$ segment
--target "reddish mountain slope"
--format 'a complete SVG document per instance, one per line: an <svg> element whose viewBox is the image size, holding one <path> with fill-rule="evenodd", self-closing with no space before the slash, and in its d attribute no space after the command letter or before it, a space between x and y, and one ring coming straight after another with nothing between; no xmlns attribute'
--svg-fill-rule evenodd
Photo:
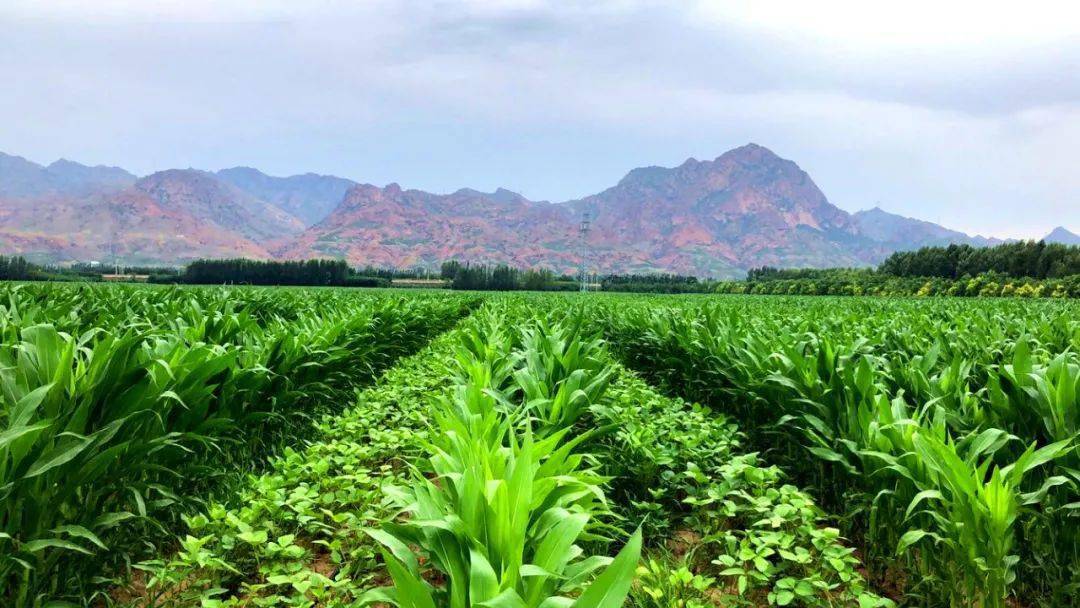
<svg viewBox="0 0 1080 608"><path fill-rule="evenodd" d="M859 265L867 262L848 245L859 240L850 216L829 203L803 170L760 146L750 145L729 152L713 161L690 160L676 168L651 167L633 170L614 187L591 197L563 204L535 203L505 191L489 194L466 190L443 196L389 186L383 190L369 185L354 187L337 210L276 253L289 259L325 255L344 257L355 264L432 264L447 259L506 262L523 266L545 265L565 272L578 266L578 226L584 211L593 218L589 264L601 272L637 272L660 271L723 276L737 275L753 265Z"/></svg>
<svg viewBox="0 0 1080 608"><path fill-rule="evenodd" d="M830 204L806 173L792 162L780 158L765 148L752 144L730 151L712 161L689 160L675 168L651 167L633 170L613 188L570 204L577 211L589 211L594 220L592 243L602 259L631 258L631 269L644 271L657 270L710 275L741 274L746 267L764 265L855 265L865 262L844 243L854 237L850 215Z"/></svg>
<svg viewBox="0 0 1080 608"><path fill-rule="evenodd" d="M100 188L85 194L59 193L54 190L31 197L0 197L0 247L4 253L25 255L31 258L49 261L120 259L128 263L180 262L202 257L270 257L264 244L297 234L304 227L300 221L270 204L255 198L205 173L192 170L172 170L151 175L126 188Z"/></svg>
<svg viewBox="0 0 1080 608"><path fill-rule="evenodd" d="M568 209L547 203L534 203L504 189L490 194L466 189L447 195L438 195L416 190L403 190L395 183L383 188L360 184L349 191L342 202L327 218L274 252L284 258L343 257L357 264L405 267L420 265L433 266L449 259L565 267L574 263L574 257L565 250L573 234L573 218Z"/></svg>
<svg viewBox="0 0 1080 608"><path fill-rule="evenodd" d="M264 242L296 235L305 227L300 220L279 208L217 178L212 174L191 169L162 171L140 179L135 185L135 189L149 194L165 207L185 213L219 228L236 233L247 239L257 242Z"/></svg>
<svg viewBox="0 0 1080 608"><path fill-rule="evenodd" d="M893 251L946 242L989 243L936 225L875 210L851 214L831 205L804 170L760 146L749 144L707 161L689 160L675 168L649 167L632 170L616 185L593 196L565 203L533 202L507 190L485 193L467 189L443 195L391 186L358 185L341 178L310 174L277 179L250 168L227 169L214 174L191 169L162 171L138 180L120 169L59 161L47 167L0 153L0 253L18 253L49 261L120 258L127 262L182 262L198 257L342 257L357 265L433 267L448 259L574 270L579 262L578 224L587 213L591 220L588 266L599 272L669 272L713 276L740 276L750 267L856 266L876 263Z"/></svg>
<svg viewBox="0 0 1080 608"><path fill-rule="evenodd" d="M135 188L114 193L89 195L85 197L51 197L19 201L0 201L0 247L5 253L25 255L31 258L52 261L87 260L109 261L119 259L127 263L147 263L190 260L201 257L230 257L238 255L259 258L270 257L264 247L180 209L171 208L147 193Z"/></svg>

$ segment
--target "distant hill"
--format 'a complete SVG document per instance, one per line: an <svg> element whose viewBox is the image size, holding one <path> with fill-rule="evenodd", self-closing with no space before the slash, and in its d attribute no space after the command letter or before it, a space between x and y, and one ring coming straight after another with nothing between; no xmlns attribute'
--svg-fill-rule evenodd
<svg viewBox="0 0 1080 608"><path fill-rule="evenodd" d="M357 184L350 180L334 176L320 175L310 173L285 177L275 177L267 175L256 169L245 167L237 167L218 171L216 176L253 196L273 204L279 208L302 221L307 227L326 217L341 201L348 189Z"/></svg>
<svg viewBox="0 0 1080 608"><path fill-rule="evenodd" d="M1005 242L999 239L969 236L961 232L948 229L933 223L886 212L878 207L856 212L852 216L861 234L877 242L896 250L905 249L915 249L926 246L947 245L953 243L966 243L976 246L991 246Z"/></svg>
<svg viewBox="0 0 1080 608"><path fill-rule="evenodd" d="M196 213L173 201L166 201L136 186L122 190L78 196L49 196L27 200L0 200L0 253L22 255L36 261L54 262L75 261L110 261L119 259L134 264L180 261L203 257L270 257L265 248L232 230Z"/></svg>
<svg viewBox="0 0 1080 608"><path fill-rule="evenodd" d="M449 194L357 183L344 178L312 174L276 178L249 167L237 167L212 173L191 169L162 171L140 179L121 169L58 161L46 168L16 156L0 155L0 253L19 253L43 261L122 258L128 261L178 263L199 257L241 256L288 259L322 256L343 257L356 265L434 266L447 259L549 267L563 272L577 269L581 247L577 229L586 213L591 219L588 266L599 272L669 272L733 278L756 266L795 267L862 266L876 264L894 251L951 243L985 245L997 242L876 209L850 214L832 205L804 170L760 145L748 144L706 161L690 159L676 167L645 167L632 170L614 186L594 195L563 203L532 201L505 188L487 193L465 188Z"/></svg>
<svg viewBox="0 0 1080 608"><path fill-rule="evenodd" d="M249 194L209 173L191 169L183 170L173 169L155 173L141 179L135 184L135 188L152 196L163 205L175 210L187 213L197 219L231 232L257 243L294 236L305 228L302 221L272 204Z"/></svg>
<svg viewBox="0 0 1080 608"><path fill-rule="evenodd" d="M1046 236L1042 239L1048 243L1055 243L1069 245L1080 245L1080 236L1068 230L1061 226L1059 226L1054 229Z"/></svg>
<svg viewBox="0 0 1080 608"><path fill-rule="evenodd" d="M0 152L0 198L9 197L32 198L58 194L75 195L98 191L123 189L137 181L135 176L118 167L88 166L63 159L54 162L46 167L17 156L8 155Z"/></svg>
<svg viewBox="0 0 1080 608"><path fill-rule="evenodd" d="M365 184L351 188L341 203L327 217L275 252L283 258L343 257L357 264L406 267L421 265L434 266L445 260L454 259L493 263L508 263L520 266L551 266L567 270L578 261L574 251L576 232L575 215L569 207L529 201L504 189L489 194L465 188L444 196L417 190L404 190L395 183L382 188Z"/></svg>

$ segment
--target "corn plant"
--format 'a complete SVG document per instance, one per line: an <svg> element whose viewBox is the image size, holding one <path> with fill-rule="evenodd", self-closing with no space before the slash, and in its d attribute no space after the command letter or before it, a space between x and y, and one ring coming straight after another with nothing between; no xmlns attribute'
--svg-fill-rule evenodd
<svg viewBox="0 0 1080 608"><path fill-rule="evenodd" d="M561 415L550 416L562 426L547 426L544 433L533 433L533 407L513 408L513 396L519 389L534 406L537 395L551 395L556 387L541 384L560 382L577 389L586 371L574 365L582 351L595 350L599 345L564 344L565 330L537 322L521 341L523 366L512 374L520 386L499 391L499 359L485 356L492 351L473 342L467 352L484 355L462 363L464 386L437 411L427 463L415 471L412 486L395 490L402 517L368 533L385 546L384 558L395 586L374 592L368 599L388 601L402 608L490 606L610 608L621 605L630 589L641 548L641 532L634 534L614 559L599 555L586 557L579 542L604 540L594 532L595 520L607 513L602 486L604 479L574 450L591 436L590 432L570 438L572 419ZM412 545L420 549L423 562L411 550ZM438 572L438 583L431 583L432 572ZM535 422L545 427L544 416Z"/></svg>
<svg viewBox="0 0 1080 608"><path fill-rule="evenodd" d="M610 381L613 370L607 362L607 351L599 338L582 336L580 322L555 322L538 318L522 331L521 364L515 372L515 379L522 388L526 405L541 422L540 431L566 428L577 422L602 395Z"/></svg>
<svg viewBox="0 0 1080 608"><path fill-rule="evenodd" d="M887 569L896 566L888 546L899 547L915 592L955 604L999 605L1019 585L1032 585L1057 598L1077 589L1075 542L1067 506L1076 503L1076 387L1080 374L1075 352L1080 343L1078 317L1051 306L1036 309L1034 318L1016 304L951 302L935 307L859 299L849 303L743 299L707 306L625 307L608 312L606 330L628 362L679 394L705 401L734 414L753 441L784 461L802 479L812 479L830 503L845 509L861 532L865 550ZM1041 554L1030 542L1037 538L1051 551ZM1039 532L1060 524L1060 533ZM1057 585L1036 577L1057 576ZM950 527L948 521L969 522Z"/></svg>
<svg viewBox="0 0 1080 608"><path fill-rule="evenodd" d="M32 606L55 597L69 598L106 565L121 565L175 523L174 508L209 488L214 474L232 464L245 466L286 433L299 434L300 404L329 406L335 392L368 380L397 357L416 347L466 309L466 300L356 301L332 295L312 297L328 305L326 311L310 311L311 300L294 292L253 291L251 299L232 302L226 290L121 290L57 287L57 310L51 309L48 286L40 293L19 289L9 291L3 331L11 339L0 347L0 570L4 599ZM74 310L93 320L105 314L129 314L126 325L113 320L101 327L87 327ZM36 322L52 315L74 333ZM288 299L286 306L267 306L276 299ZM291 321L278 316L287 310Z"/></svg>

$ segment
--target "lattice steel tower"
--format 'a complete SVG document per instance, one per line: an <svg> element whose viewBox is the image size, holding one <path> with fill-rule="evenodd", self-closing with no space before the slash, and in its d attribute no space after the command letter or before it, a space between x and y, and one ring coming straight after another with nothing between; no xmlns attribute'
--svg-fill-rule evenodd
<svg viewBox="0 0 1080 608"><path fill-rule="evenodd" d="M579 236L580 240L579 247L579 256L580 262L579 271L580 291L584 292L588 290L588 274L587 270L588 252L588 236L590 229L590 214L588 210L584 210L579 229Z"/></svg>

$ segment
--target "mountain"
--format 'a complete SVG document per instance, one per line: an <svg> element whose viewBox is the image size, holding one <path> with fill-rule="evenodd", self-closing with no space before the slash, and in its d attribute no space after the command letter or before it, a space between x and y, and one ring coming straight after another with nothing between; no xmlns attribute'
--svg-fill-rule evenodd
<svg viewBox="0 0 1080 608"><path fill-rule="evenodd" d="M756 266L799 267L862 266L876 264L893 251L954 242L984 245L994 242L877 209L850 214L832 205L806 172L760 145L748 144L710 160L690 159L676 167L645 167L632 170L614 186L586 198L560 203L533 201L507 189L485 192L464 188L449 194L357 183L339 177L311 174L275 178L253 168L237 167L212 173L192 169L163 171L138 179L121 169L58 161L46 168L16 156L0 155L0 253L17 253L45 261L119 258L129 262L181 263L199 257L242 256L264 258L342 257L357 265L433 267L448 259L549 268L568 273L578 268L582 247L579 230L583 218L589 217L587 265L597 272L668 272L733 278Z"/></svg>
<svg viewBox="0 0 1080 608"><path fill-rule="evenodd" d="M404 190L395 183L382 188L367 184L354 186L330 215L275 252L284 258L341 257L356 263L399 267L436 266L444 260L455 259L489 263L509 263L525 266L542 265L568 268L577 262L571 252L575 233L574 216L569 208L548 203L535 203L507 190L486 193L464 188L446 196L415 190Z"/></svg>
<svg viewBox="0 0 1080 608"><path fill-rule="evenodd" d="M40 175L29 171L34 181L22 180L17 188L6 188L0 198L0 250L5 254L17 254L48 262L121 259L129 263L176 263L203 257L270 257L267 247L271 242L293 236L304 230L302 222L273 205L256 198L206 172L191 170L167 170L133 181L125 187L114 171L92 171L89 178L83 168L52 164L47 188L41 186ZM30 192L34 194L13 197L8 192ZM63 183L70 184L64 189L55 186ZM68 177L66 183L56 175Z"/></svg>
<svg viewBox="0 0 1080 608"><path fill-rule="evenodd" d="M760 145L750 144L705 161L690 159L675 168L649 167L634 169L613 187L583 199L557 204L532 201L503 189L491 194L465 189L446 195L402 189L395 184L382 188L370 185L355 186L333 212L272 254L287 258L320 256L343 257L356 264L432 266L445 259L508 263L520 266L547 266L563 272L573 271L579 263L579 225L586 212L590 218L588 264L600 272L659 272L734 277L755 266L863 266L876 263L897 249L916 248L928 240L979 243L978 239L925 222L870 211L856 217L832 205L804 170Z"/></svg>
<svg viewBox="0 0 1080 608"><path fill-rule="evenodd" d="M268 202L255 197L207 172L190 169L185 170L171 169L142 178L135 184L135 188L152 196L164 206L187 213L196 218L237 234L252 241L260 243L296 235L305 227L300 220Z"/></svg>
<svg viewBox="0 0 1080 608"><path fill-rule="evenodd" d="M976 246L990 246L1003 243L1000 239L970 236L958 231L948 229L933 223L886 212L878 207L856 212L852 216L859 233L863 236L882 245L882 250L893 251L917 249L921 247L946 245L956 243L965 243Z"/></svg>
<svg viewBox="0 0 1080 608"><path fill-rule="evenodd" d="M97 166L88 166L61 158L44 169L60 192L83 192L101 190L118 190L132 185L136 179L134 175L119 167Z"/></svg>
<svg viewBox="0 0 1080 608"><path fill-rule="evenodd" d="M807 174L791 161L780 158L762 146L751 144L730 151L711 161L689 160L674 168L652 167L634 169L615 186L595 195L568 203L576 215L587 211L593 219L591 246L597 253L601 271L662 271L715 276L742 275L749 266L772 265L814 266L825 265L860 265L866 263L848 244L854 229L849 214L831 205Z"/></svg>
<svg viewBox="0 0 1080 608"><path fill-rule="evenodd" d="M1080 236L1068 230L1061 226L1059 226L1054 229L1046 236L1042 239L1048 243L1055 243L1069 245L1080 245Z"/></svg>
<svg viewBox="0 0 1080 608"><path fill-rule="evenodd" d="M306 227L316 223L326 217L342 200L345 194L356 182L339 177L310 173L285 177L275 177L267 175L256 169L247 167L236 167L215 172L217 177L257 198L270 203L302 221Z"/></svg>
<svg viewBox="0 0 1080 608"><path fill-rule="evenodd" d="M234 232L176 206L164 203L152 194L135 187L116 192L92 194L80 197L53 196L23 201L0 201L0 251L7 255L16 254L44 262L122 260L126 263L142 264L189 260L201 257L236 257L268 258L270 254L262 246L239 236Z"/></svg>
<svg viewBox="0 0 1080 608"><path fill-rule="evenodd" d="M103 190L118 190L135 183L136 177L124 170L116 167L97 166L91 167L63 159L56 161L46 167L17 156L0 153L0 197L37 197L54 194L63 194L74 195Z"/></svg>

